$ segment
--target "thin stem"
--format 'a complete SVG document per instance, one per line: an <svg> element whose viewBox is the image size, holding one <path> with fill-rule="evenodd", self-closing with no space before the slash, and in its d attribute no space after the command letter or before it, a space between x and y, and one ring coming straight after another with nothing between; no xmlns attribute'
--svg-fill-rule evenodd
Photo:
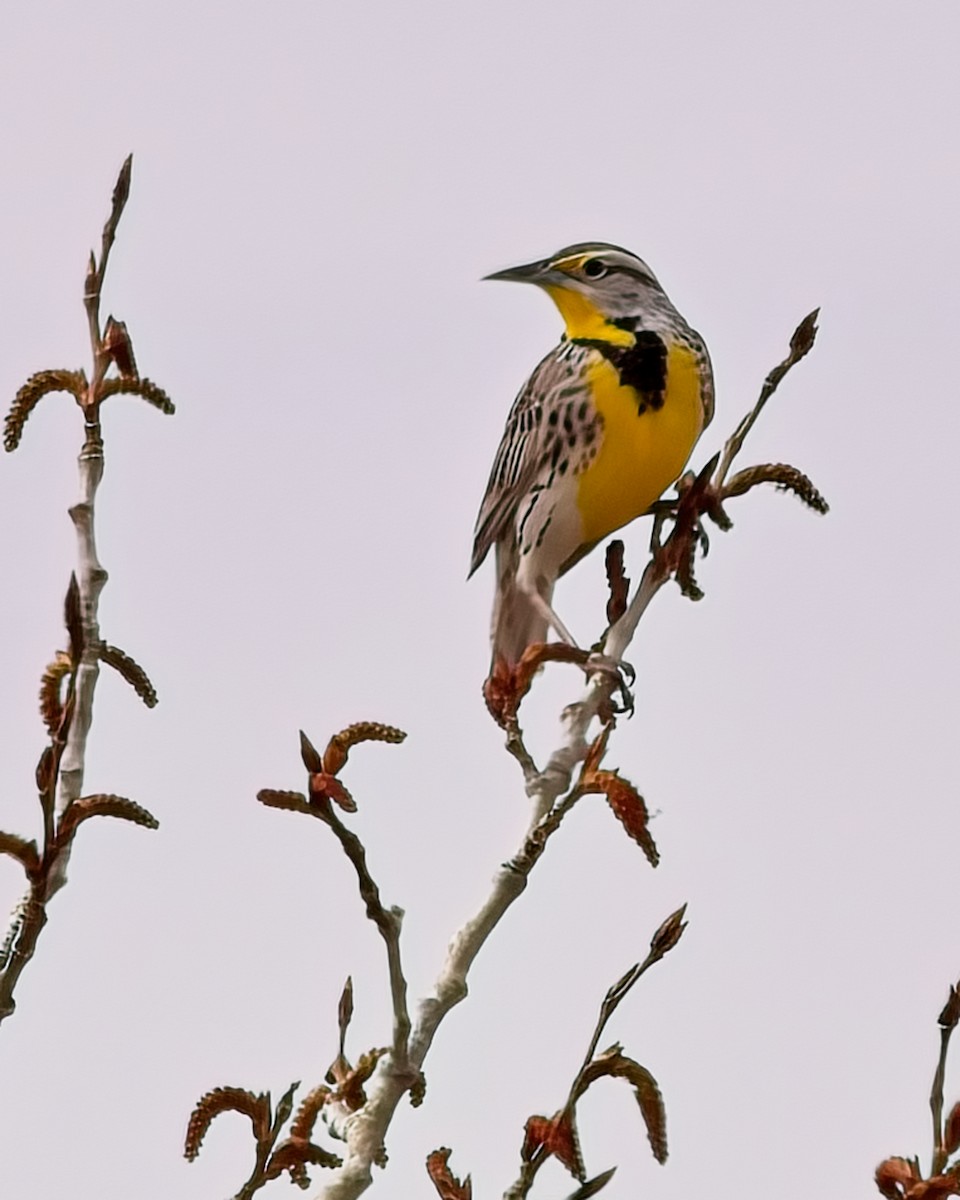
<svg viewBox="0 0 960 1200"><path fill-rule="evenodd" d="M33 957L39 937L47 921L44 879L38 879L32 883L26 895L18 906L13 918L12 938L7 959L0 977L0 1023L15 1012L14 990L24 969Z"/></svg>
<svg viewBox="0 0 960 1200"><path fill-rule="evenodd" d="M730 468L746 437L752 428L766 404L776 391L786 374L812 349L817 331L816 321L820 310L815 309L803 319L791 338L790 349L786 358L769 372L764 381L757 402L741 421L725 445L714 481L716 488L722 488Z"/></svg>
<svg viewBox="0 0 960 1200"><path fill-rule="evenodd" d="M88 320L93 368L85 402L82 406L85 419L85 440L78 460L79 480L79 500L69 511L77 534L78 560L77 581L83 630L83 656L76 668L74 684L75 705L61 767L57 812L61 814L82 794L87 741L93 718L93 702L99 674L99 652L101 641L99 623L99 597L109 577L97 555L95 528L96 496L104 471L103 445L99 417L101 390L110 359L103 342L100 324L100 308L103 283L118 224L129 194L132 160L130 155L122 165L112 196L111 212L104 226L99 265L92 255L86 278L84 302ZM64 846L48 884L47 899L65 885L70 846Z"/></svg>
<svg viewBox="0 0 960 1200"><path fill-rule="evenodd" d="M948 1154L944 1145L943 1110L943 1100L946 1060L954 1025L940 1028L941 1041L939 1058L932 1085L930 1099L933 1127L933 1150L931 1175L939 1175L946 1165Z"/></svg>
<svg viewBox="0 0 960 1200"><path fill-rule="evenodd" d="M400 945L403 910L393 905L388 911L382 903L378 887L367 866L365 849L359 838L330 809L315 813L330 826L356 871L361 897L365 902L367 916L377 927L385 941L394 1018L393 1047L393 1068L399 1074L406 1077L410 1075L409 1058L409 1044L411 1025L407 1003L407 983L403 972Z"/></svg>
<svg viewBox="0 0 960 1200"><path fill-rule="evenodd" d="M43 816L44 841L39 871L30 880L29 888L14 913L6 942L8 950L0 975L0 1023L16 1011L14 993L21 974L34 955L39 937L47 922L46 903L52 893L51 882L61 871L60 865L72 842L73 830L60 842L55 827L54 814L56 787L74 709L74 686L71 682L59 729L42 757L37 780L43 784L39 799Z"/></svg>

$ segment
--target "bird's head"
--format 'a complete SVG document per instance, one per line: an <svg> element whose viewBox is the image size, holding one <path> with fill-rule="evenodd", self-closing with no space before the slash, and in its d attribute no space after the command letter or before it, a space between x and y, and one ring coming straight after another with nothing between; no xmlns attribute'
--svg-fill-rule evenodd
<svg viewBox="0 0 960 1200"><path fill-rule="evenodd" d="M642 315L656 297L663 298L663 290L650 268L637 256L622 248L607 243L595 242L568 246L547 259L493 273L485 279L527 282L541 286L553 299L565 321L567 337L598 339L625 345L634 344L633 332L617 323Z"/></svg>

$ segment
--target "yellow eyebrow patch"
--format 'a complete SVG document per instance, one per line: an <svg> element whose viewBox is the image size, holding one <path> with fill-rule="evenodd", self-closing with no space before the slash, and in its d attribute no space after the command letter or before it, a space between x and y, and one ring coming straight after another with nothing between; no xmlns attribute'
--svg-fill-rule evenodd
<svg viewBox="0 0 960 1200"><path fill-rule="evenodd" d="M552 266L560 271L567 272L579 270L588 259L596 256L593 254L577 254L558 259L553 261Z"/></svg>

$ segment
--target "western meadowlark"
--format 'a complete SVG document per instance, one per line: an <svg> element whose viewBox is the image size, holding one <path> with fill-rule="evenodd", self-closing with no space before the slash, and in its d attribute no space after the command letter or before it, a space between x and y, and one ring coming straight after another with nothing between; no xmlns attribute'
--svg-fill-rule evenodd
<svg viewBox="0 0 960 1200"><path fill-rule="evenodd" d="M470 575L480 566L492 546L496 546L496 591L492 622L493 671L515 665L528 645L544 641L550 626L568 643L574 640L551 606L555 581L602 539L645 512L680 475L697 440L713 415L713 379L709 355L703 340L678 313L649 267L632 252L598 241L569 246L547 259L491 274L485 278L535 283L551 296L566 325L560 343L537 365L510 411L477 520Z"/></svg>

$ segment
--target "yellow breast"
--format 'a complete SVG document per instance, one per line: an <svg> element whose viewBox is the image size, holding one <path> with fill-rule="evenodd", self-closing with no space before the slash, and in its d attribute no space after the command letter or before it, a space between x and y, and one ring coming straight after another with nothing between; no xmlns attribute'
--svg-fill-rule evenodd
<svg viewBox="0 0 960 1200"><path fill-rule="evenodd" d="M656 410L648 406L641 414L638 410L640 399L634 388L621 385L615 366L603 358L587 370L593 402L603 421L602 447L592 464L579 478L577 502L583 522L585 541L600 540L645 512L680 475L701 432L704 420L700 374L696 356L688 348L674 343L668 353L666 390L662 407Z"/></svg>

